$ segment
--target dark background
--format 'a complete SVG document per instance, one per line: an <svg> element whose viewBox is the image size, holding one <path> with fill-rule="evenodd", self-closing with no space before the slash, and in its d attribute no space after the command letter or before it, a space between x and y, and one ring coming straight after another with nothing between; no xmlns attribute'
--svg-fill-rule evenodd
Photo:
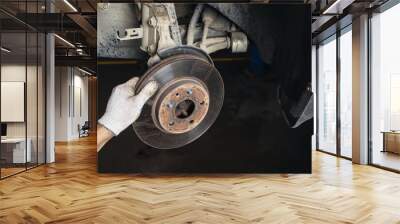
<svg viewBox="0 0 400 224"><path fill-rule="evenodd" d="M311 82L311 63L310 12L308 7L301 5L261 5L256 8L259 13L257 20L262 21L262 14L267 15L268 21L266 29L259 29L260 35L264 35L269 40L268 45L264 48L258 44L252 44L248 54L242 55L238 58L227 52L222 52L212 55L225 84L225 95L224 104L218 119L204 135L192 143L181 148L165 150L154 149L141 142L130 127L105 145L98 155L98 172L160 173L311 173L311 138L313 126L312 119L297 128L290 128L283 117L282 108L278 101L278 87L287 86L287 95L296 95L304 85ZM99 58L98 65L98 115L102 116L113 87L128 80L132 77L141 75L147 70L145 61L123 63L108 58ZM271 54L271 63L260 66L256 63L257 55L262 55L254 49L264 52L270 50Z"/></svg>

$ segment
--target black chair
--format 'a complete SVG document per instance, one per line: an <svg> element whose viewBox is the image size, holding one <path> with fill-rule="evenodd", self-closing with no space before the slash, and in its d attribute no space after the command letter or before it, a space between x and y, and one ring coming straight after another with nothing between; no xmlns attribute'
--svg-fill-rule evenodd
<svg viewBox="0 0 400 224"><path fill-rule="evenodd" d="M90 125L89 121L85 121L84 125L80 127L80 125L78 125L79 134L79 138L83 137L87 137L89 135Z"/></svg>

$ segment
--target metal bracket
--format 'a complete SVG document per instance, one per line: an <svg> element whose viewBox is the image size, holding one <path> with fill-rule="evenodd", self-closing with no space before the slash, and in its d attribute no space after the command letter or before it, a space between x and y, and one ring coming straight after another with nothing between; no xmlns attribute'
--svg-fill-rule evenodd
<svg viewBox="0 0 400 224"><path fill-rule="evenodd" d="M123 37L121 37L119 31L117 31L116 38L121 41L126 40L128 40L139 39L143 37L143 29L141 28L131 28L129 29L125 29L125 36Z"/></svg>
<svg viewBox="0 0 400 224"><path fill-rule="evenodd" d="M172 38L178 45L182 45L180 30L179 28L178 21L176 14L175 5L174 3L163 3L167 10L168 15L170 23L171 23L170 28Z"/></svg>

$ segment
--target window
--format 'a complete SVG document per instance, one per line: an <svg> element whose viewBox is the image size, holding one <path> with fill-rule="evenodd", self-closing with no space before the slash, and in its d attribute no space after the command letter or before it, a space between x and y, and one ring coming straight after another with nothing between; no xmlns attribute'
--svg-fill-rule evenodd
<svg viewBox="0 0 400 224"><path fill-rule="evenodd" d="M343 31L340 37L340 101L340 154L345 157L352 158L352 37L351 26L350 26Z"/></svg>
<svg viewBox="0 0 400 224"><path fill-rule="evenodd" d="M324 43L320 44L318 50L318 95L318 144L318 149L332 153L336 153L336 136L337 131L336 118L336 94L337 96L336 79L337 75L336 68L336 36L334 36Z"/></svg>
<svg viewBox="0 0 400 224"><path fill-rule="evenodd" d="M317 110L318 129L317 148L322 151L338 155L350 159L352 156L352 26L350 24L329 38L318 45L317 56L318 77L317 79L318 83L317 87L318 91Z"/></svg>
<svg viewBox="0 0 400 224"><path fill-rule="evenodd" d="M370 118L371 122L370 129L372 145L371 152L371 159L373 164L393 169L400 170L400 65L399 61L400 43L400 32L398 24L400 20L400 4L399 4L381 13L375 14L371 19L371 76L371 103Z"/></svg>

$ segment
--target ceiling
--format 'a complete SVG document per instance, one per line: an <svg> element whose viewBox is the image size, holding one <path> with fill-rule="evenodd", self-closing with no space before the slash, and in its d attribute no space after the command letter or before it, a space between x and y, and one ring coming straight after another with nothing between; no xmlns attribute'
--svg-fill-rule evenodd
<svg viewBox="0 0 400 224"><path fill-rule="evenodd" d="M47 6L45 0L0 0L0 24L2 32L2 46L12 50L7 56L8 60L18 61L28 56L27 58L32 58L37 50L32 39L33 35L28 33L53 32L57 34L55 41L56 64L65 64L86 67L92 70L96 70L96 47L97 43L96 39L97 13L96 11L97 3L102 1L92 0L47 0ZM24 42L27 41L28 45Z"/></svg>

